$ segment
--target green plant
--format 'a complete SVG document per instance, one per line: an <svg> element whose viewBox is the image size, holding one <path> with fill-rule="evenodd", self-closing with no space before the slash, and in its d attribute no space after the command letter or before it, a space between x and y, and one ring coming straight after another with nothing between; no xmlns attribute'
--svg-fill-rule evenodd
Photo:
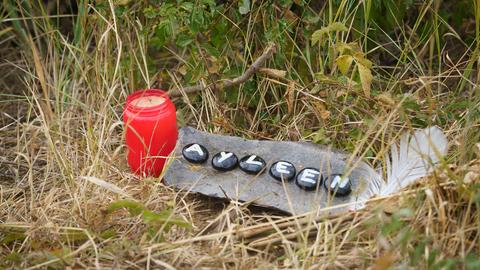
<svg viewBox="0 0 480 270"><path fill-rule="evenodd" d="M129 200L118 200L120 201L113 202L107 207L107 212L111 214L121 209L125 209L129 212L132 217L141 216L143 221L147 226L148 235L153 239L158 239L161 241L163 238L163 233L168 233L173 225L183 228L188 229L192 228L191 224L182 219L175 217L173 213L173 209L168 208L163 210L159 212L150 211L143 205L141 203Z"/></svg>

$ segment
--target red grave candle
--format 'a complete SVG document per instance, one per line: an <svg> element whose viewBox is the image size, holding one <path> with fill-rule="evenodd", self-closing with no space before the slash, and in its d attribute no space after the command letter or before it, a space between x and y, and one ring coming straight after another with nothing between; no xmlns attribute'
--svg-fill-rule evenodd
<svg viewBox="0 0 480 270"><path fill-rule="evenodd" d="M132 171L138 174L158 177L162 172L166 159L175 147L178 135L176 120L175 106L168 97L167 93L161 90L151 89L146 90L139 90L128 96L126 102L123 113L123 117L126 133L125 138L128 151L128 163Z"/></svg>

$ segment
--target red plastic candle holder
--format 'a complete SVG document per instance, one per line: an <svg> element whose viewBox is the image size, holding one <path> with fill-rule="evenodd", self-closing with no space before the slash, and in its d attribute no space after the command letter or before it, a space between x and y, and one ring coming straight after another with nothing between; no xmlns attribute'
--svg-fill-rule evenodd
<svg viewBox="0 0 480 270"><path fill-rule="evenodd" d="M126 143L128 150L128 163L131 169L134 173L146 176L153 176L157 177L161 174L168 156L174 150L178 135L175 107L165 91L154 89L140 90L128 96L126 102L123 113L123 118L126 132L125 137Z"/></svg>

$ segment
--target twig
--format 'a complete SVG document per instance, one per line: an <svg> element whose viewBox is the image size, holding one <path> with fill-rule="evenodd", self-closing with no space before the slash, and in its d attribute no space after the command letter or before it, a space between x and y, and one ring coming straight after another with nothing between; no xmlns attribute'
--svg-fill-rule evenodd
<svg viewBox="0 0 480 270"><path fill-rule="evenodd" d="M272 42L264 51L261 56L257 58L251 66L240 76L230 80L219 81L208 85L203 85L201 84L189 87L172 89L168 93L171 97L175 97L180 96L184 93L188 94L200 91L202 91L207 88L221 89L235 86L245 82L255 73L262 67L266 60L270 58L276 50L276 45Z"/></svg>

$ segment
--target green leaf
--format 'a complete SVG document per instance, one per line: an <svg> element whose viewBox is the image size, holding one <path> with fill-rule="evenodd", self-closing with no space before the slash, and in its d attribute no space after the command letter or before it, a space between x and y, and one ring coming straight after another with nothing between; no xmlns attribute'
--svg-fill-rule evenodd
<svg viewBox="0 0 480 270"><path fill-rule="evenodd" d="M143 12L145 17L149 19L152 19L158 16L158 13L156 9L151 6L147 7L143 10Z"/></svg>
<svg viewBox="0 0 480 270"><path fill-rule="evenodd" d="M143 219L144 223L150 226L155 227L165 224L165 230L167 231L172 225L176 225L185 228L189 229L193 226L191 224L180 218L176 218L173 214L173 209L165 209L158 213L149 210L144 207L141 203L129 200L120 200L110 204L107 209L109 213L113 212L119 209L125 208L129 211L132 216L136 216L141 214Z"/></svg>
<svg viewBox="0 0 480 270"><path fill-rule="evenodd" d="M250 0L241 0L239 8L239 13L243 15L245 15L249 13L250 11Z"/></svg>
<svg viewBox="0 0 480 270"><path fill-rule="evenodd" d="M152 44L158 48L160 48L165 45L172 35L171 26L170 28L171 25L169 20L164 20L160 22L156 28L154 37L152 39Z"/></svg>
<svg viewBox="0 0 480 270"><path fill-rule="evenodd" d="M334 22L334 23L315 31L312 35L311 39L312 41L313 46L314 45L319 42L320 42L324 35L329 33L332 32L348 31L348 28L342 23L338 22Z"/></svg>
<svg viewBox="0 0 480 270"><path fill-rule="evenodd" d="M291 0L279 0L279 2L280 6L284 7L288 7L289 8L292 4L293 1Z"/></svg>
<svg viewBox="0 0 480 270"><path fill-rule="evenodd" d="M114 3L116 5L120 5L120 6L124 5L128 5L131 1L132 0L115 0Z"/></svg>
<svg viewBox="0 0 480 270"><path fill-rule="evenodd" d="M189 35L187 35L182 33L178 35L176 42L176 44L180 47L184 48L193 42L195 40Z"/></svg>
<svg viewBox="0 0 480 270"><path fill-rule="evenodd" d="M217 58L220 58L221 56L221 52L216 48L210 44L209 43L205 43L203 44L202 45L203 49L205 49L208 53L208 54Z"/></svg>
<svg viewBox="0 0 480 270"><path fill-rule="evenodd" d="M111 238L115 236L116 235L116 231L113 229L109 229L102 231L99 236L100 238L105 239Z"/></svg>
<svg viewBox="0 0 480 270"><path fill-rule="evenodd" d="M136 215L134 216L141 214L145 209L145 207L140 203L134 201L128 200L120 200L110 204L106 210L110 213L120 209L125 208L129 211L131 215Z"/></svg>
<svg viewBox="0 0 480 270"><path fill-rule="evenodd" d="M365 95L365 96L370 97L371 89L371 85L373 77L370 69L362 64L362 63L357 62L357 66L363 91Z"/></svg>
<svg viewBox="0 0 480 270"><path fill-rule="evenodd" d="M346 76L347 75L353 61L353 57L349 55L340 55L336 60L336 62L341 73Z"/></svg>
<svg viewBox="0 0 480 270"><path fill-rule="evenodd" d="M202 3L208 5L208 6L210 10L212 15L216 12L217 8L217 5L215 0L202 0Z"/></svg>
<svg viewBox="0 0 480 270"><path fill-rule="evenodd" d="M4 257L4 260L15 264L19 264L21 263L23 258L22 254L14 251ZM2 265L1 263L0 266Z"/></svg>
<svg viewBox="0 0 480 270"><path fill-rule="evenodd" d="M320 72L314 74L315 77L318 81L326 83L331 83L333 84L337 82L334 77L327 75L324 74ZM313 88L312 91L314 91Z"/></svg>
<svg viewBox="0 0 480 270"><path fill-rule="evenodd" d="M189 13L191 13L193 11L194 7L194 3L188 2L183 2L179 7L179 8L184 10L188 12Z"/></svg>
<svg viewBox="0 0 480 270"><path fill-rule="evenodd" d="M422 257L422 255L425 251L425 247L427 246L427 242L424 240L417 244L417 245L411 253L410 251L410 265L413 266L417 266L419 263Z"/></svg>
<svg viewBox="0 0 480 270"><path fill-rule="evenodd" d="M171 14L176 14L178 13L178 9L177 6L171 3L165 3L167 4L162 4L158 12L159 14L160 15L166 17L173 15Z"/></svg>
<svg viewBox="0 0 480 270"><path fill-rule="evenodd" d="M330 142L331 141L327 134L325 129L320 129L316 131L311 133L309 136L311 136L313 143L317 144L328 145Z"/></svg>
<svg viewBox="0 0 480 270"><path fill-rule="evenodd" d="M410 96L407 96L407 97L402 104L402 108L406 110L418 111L421 110L421 106L417 103L417 101Z"/></svg>
<svg viewBox="0 0 480 270"><path fill-rule="evenodd" d="M204 10L200 7L195 7L191 15L190 22L190 30L194 33L200 32L205 23L204 12Z"/></svg>
<svg viewBox="0 0 480 270"><path fill-rule="evenodd" d="M475 253L471 253L467 255L464 260L465 260L465 263L466 269L479 269L480 265L480 260L478 256L479 255L473 254Z"/></svg>
<svg viewBox="0 0 480 270"><path fill-rule="evenodd" d="M163 210L161 213L155 213L151 211L148 210L144 211L143 216L144 221L145 223L160 222L158 221L164 222L168 218L172 211L169 209L168 208L166 214Z"/></svg>
<svg viewBox="0 0 480 270"><path fill-rule="evenodd" d="M27 236L23 233L19 232L12 232L10 233L5 233L3 238L0 241L0 243L7 245L8 245L16 241L23 241L26 237Z"/></svg>
<svg viewBox="0 0 480 270"><path fill-rule="evenodd" d="M175 218L173 215L173 210L171 209L165 209L158 213L153 212L146 209L143 213L143 218L145 223L150 225L154 225L156 224L158 225L165 224L169 226L174 225L185 228L191 228L191 224L179 218Z"/></svg>

